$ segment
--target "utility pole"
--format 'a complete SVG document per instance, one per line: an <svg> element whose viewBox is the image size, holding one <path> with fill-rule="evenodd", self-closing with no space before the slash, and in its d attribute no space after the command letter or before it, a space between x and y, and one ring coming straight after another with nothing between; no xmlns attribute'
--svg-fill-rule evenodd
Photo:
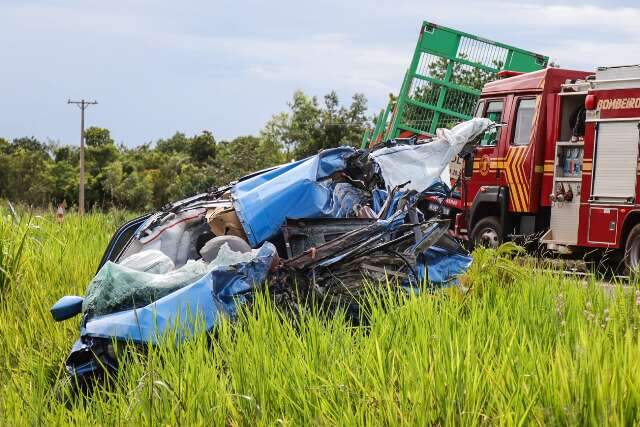
<svg viewBox="0 0 640 427"><path fill-rule="evenodd" d="M97 101L86 101L83 99L80 101L72 101L69 99L67 104L74 104L78 106L81 111L80 156L79 203L79 214L83 217L85 210L85 179L84 175L85 169L84 151L85 147L85 135L84 126L85 110L90 105L96 105Z"/></svg>

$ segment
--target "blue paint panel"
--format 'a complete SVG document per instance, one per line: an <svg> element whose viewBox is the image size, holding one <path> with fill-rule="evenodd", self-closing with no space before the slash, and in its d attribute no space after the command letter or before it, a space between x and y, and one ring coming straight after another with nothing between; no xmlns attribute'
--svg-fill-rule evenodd
<svg viewBox="0 0 640 427"><path fill-rule="evenodd" d="M333 193L330 181L320 181L346 168L346 158L356 150L349 147L341 147L324 151L319 154L297 162L286 165L238 183L232 189L232 197L236 212L252 247L256 247L265 241L279 233L282 226L287 218L297 219L308 218L336 217L340 208L333 203Z"/></svg>
<svg viewBox="0 0 640 427"><path fill-rule="evenodd" d="M220 267L193 283L178 290L144 307L88 319L81 330L81 336L87 336L156 343L159 336L172 327L178 326L180 337L192 335L198 321L203 321L206 330L212 330L220 316L235 317L238 303L244 300L242 294L264 283L276 250L272 244L267 242L260 249L256 257L250 262L229 266Z"/></svg>

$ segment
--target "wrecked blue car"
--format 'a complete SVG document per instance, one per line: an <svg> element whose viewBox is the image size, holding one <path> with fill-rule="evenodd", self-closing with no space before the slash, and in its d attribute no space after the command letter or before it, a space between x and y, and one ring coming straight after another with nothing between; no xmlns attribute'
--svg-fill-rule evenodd
<svg viewBox="0 0 640 427"><path fill-rule="evenodd" d="M475 119L439 133L436 138L424 143L389 142L372 151L341 147L323 151L312 157L256 173L224 187L174 203L124 224L113 236L84 297L64 296L51 309L54 320L61 321L81 313L80 335L66 361L68 374L81 381L119 367L114 342L155 345L166 330L177 330L179 339L193 335L198 324L210 332L222 318L234 319L239 309L251 300L251 295L267 285L277 301L290 301L301 296L313 300L314 295L331 309L344 308L358 320L358 294L366 292L364 283L394 283L399 291L452 285L471 263L471 257L448 232L449 221L420 209L420 202L426 194L448 197L454 189L449 187L448 164L464 147L477 141L493 123L485 119Z"/></svg>

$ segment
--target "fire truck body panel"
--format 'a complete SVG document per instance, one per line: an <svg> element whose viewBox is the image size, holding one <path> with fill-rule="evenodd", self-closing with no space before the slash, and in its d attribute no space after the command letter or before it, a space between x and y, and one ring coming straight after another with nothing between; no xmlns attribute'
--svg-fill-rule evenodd
<svg viewBox="0 0 640 427"><path fill-rule="evenodd" d="M475 152L473 174L466 186L466 198L468 206L472 206L479 192L488 192L490 187L504 188L508 193L508 212L515 214L536 214L541 206L550 206L549 200L541 196L540 188L545 185L550 188L552 184L552 175L547 181L543 180L545 160L549 159L553 162L553 144L547 143L554 138L553 129L546 126L555 111L555 97L566 80L586 77L589 73L551 68L489 83L484 88L475 115L489 118L506 124L493 141L485 137ZM477 220L472 214L470 220L472 226Z"/></svg>
<svg viewBox="0 0 640 427"><path fill-rule="evenodd" d="M640 219L639 191L640 187L640 170L638 162L638 146L640 138L640 66L614 67L599 70L588 92L596 104L594 110L588 111L586 120L582 186L583 190L580 201L580 220L578 245L583 246L607 248L623 248L629 231Z"/></svg>
<svg viewBox="0 0 640 427"><path fill-rule="evenodd" d="M550 68L489 83L484 88L475 114L506 124L495 136L485 136L474 154L472 176L466 179L461 205L466 208L466 214L457 218L456 226L473 234L474 225L487 216L499 218L505 236L543 231L542 241L552 250L570 252L577 247L608 248L624 248L628 234L640 220L640 166L639 155L640 133L640 66L601 68L595 73Z"/></svg>

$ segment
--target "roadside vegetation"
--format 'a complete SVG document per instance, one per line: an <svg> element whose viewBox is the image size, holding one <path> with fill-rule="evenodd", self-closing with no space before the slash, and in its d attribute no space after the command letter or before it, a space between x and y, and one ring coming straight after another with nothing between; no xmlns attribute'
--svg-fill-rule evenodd
<svg viewBox="0 0 640 427"><path fill-rule="evenodd" d="M79 318L54 324L48 309L62 294L83 294L113 230L131 214L119 211L90 214L81 219L72 213L59 225L50 212L17 220L5 210L0 210L1 281L0 318L0 415L3 425L139 425L332 425L369 424L458 425L491 424L631 425L640 423L640 339L640 293L633 288L606 290L599 285L516 266L510 259L513 248L476 252L474 263L460 287L399 299L390 295L372 302L370 327L351 327L341 315L328 319L309 312L295 321L281 314L266 298L262 298L235 323L223 323L213 338L202 334L178 346L171 339L144 355L136 352L123 356L127 362L108 386L100 384L89 395L73 395L62 366L72 343L78 336Z"/></svg>
<svg viewBox="0 0 640 427"><path fill-rule="evenodd" d="M341 104L335 92L331 92L319 100L297 91L290 102L288 111L274 115L257 135L240 136L231 140L216 140L214 133L206 130L194 135L177 132L172 136L154 141L114 141L109 129L97 127L86 128L86 208L96 210L123 208L131 210L148 210L159 208L165 204L230 182L251 172L315 154L320 150L344 145L359 146L365 129L371 125L366 115L368 100L361 94L355 94L347 105ZM32 137L17 138L9 141L0 136L0 199L5 198L14 202L39 207L46 207L64 202L68 208L75 208L78 199L79 150L77 141L42 141Z"/></svg>

